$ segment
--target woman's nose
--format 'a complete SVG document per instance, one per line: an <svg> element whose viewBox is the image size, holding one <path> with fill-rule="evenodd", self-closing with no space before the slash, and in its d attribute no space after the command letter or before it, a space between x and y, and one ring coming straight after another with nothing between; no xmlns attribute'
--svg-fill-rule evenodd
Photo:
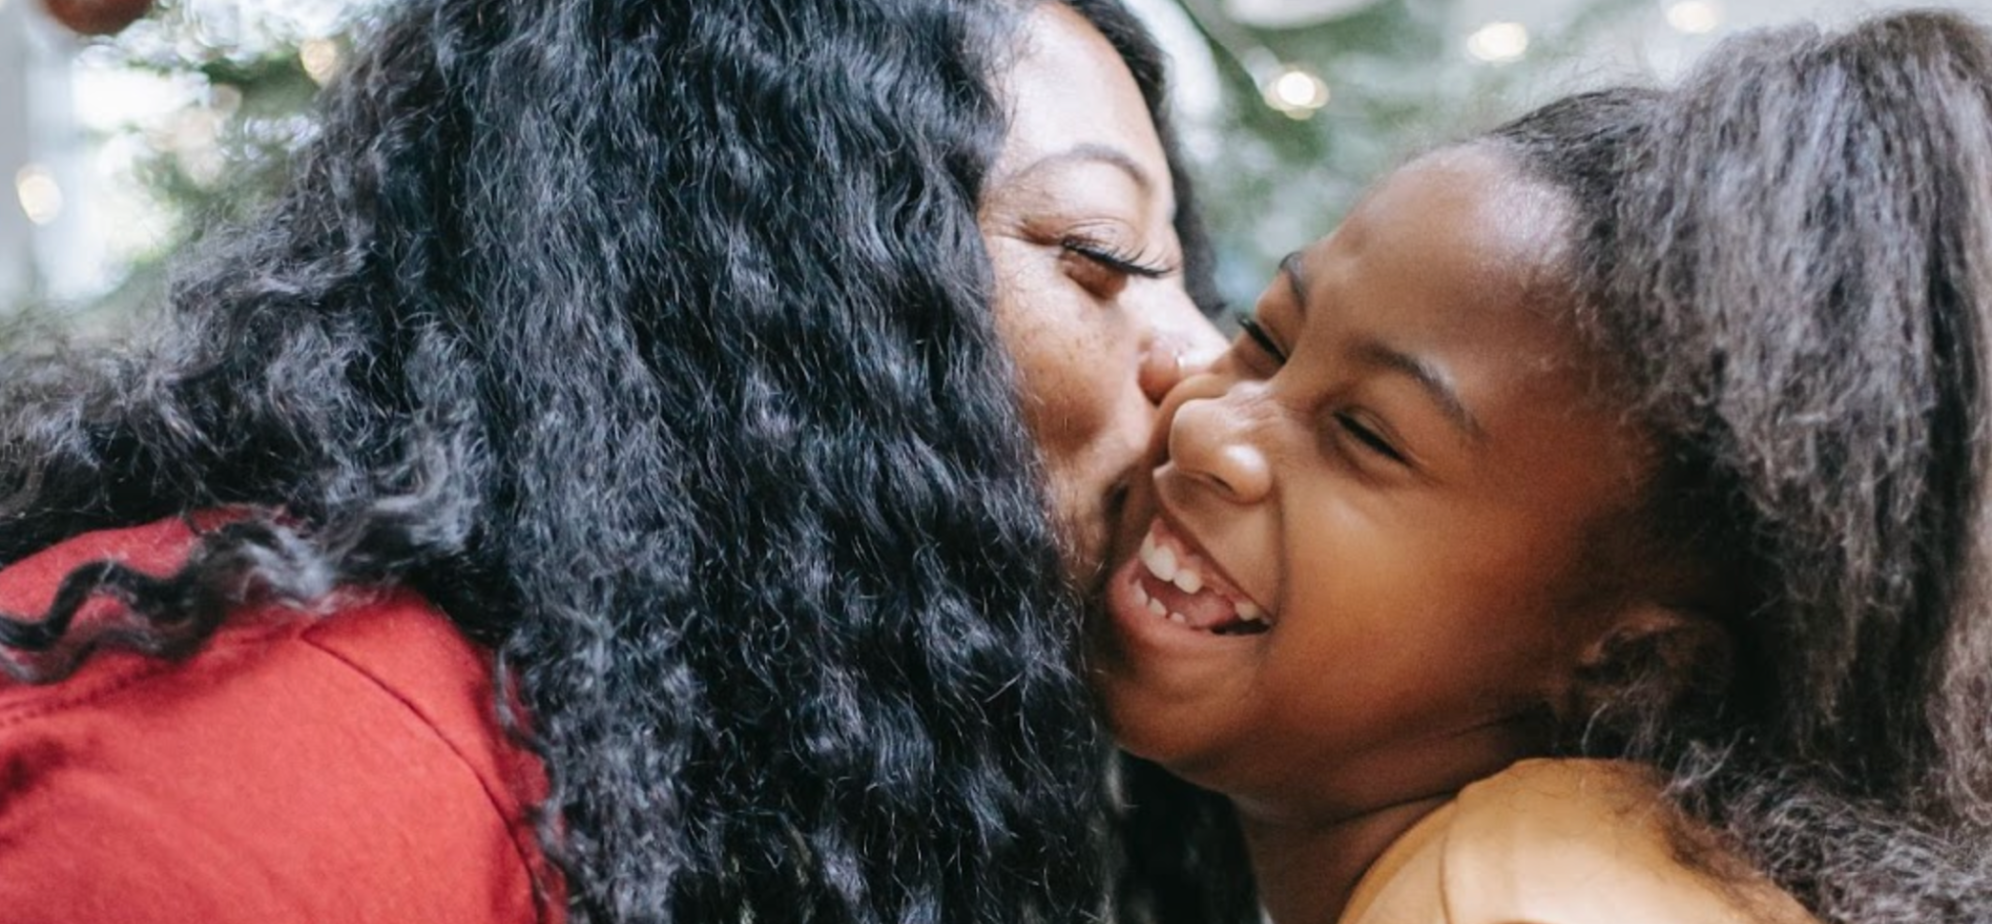
<svg viewBox="0 0 1992 924"><path fill-rule="evenodd" d="M1214 326L1183 296L1180 305L1171 306L1169 311L1160 313L1144 337L1137 378L1141 389L1151 404L1160 405L1168 392L1185 379L1203 372L1222 354L1225 342Z"/></svg>
<svg viewBox="0 0 1992 924"><path fill-rule="evenodd" d="M1267 457L1252 439L1251 415L1230 394L1187 400L1178 407L1169 425L1168 446L1170 461L1181 474L1215 492L1230 503L1249 504L1264 500L1272 488L1272 472Z"/></svg>

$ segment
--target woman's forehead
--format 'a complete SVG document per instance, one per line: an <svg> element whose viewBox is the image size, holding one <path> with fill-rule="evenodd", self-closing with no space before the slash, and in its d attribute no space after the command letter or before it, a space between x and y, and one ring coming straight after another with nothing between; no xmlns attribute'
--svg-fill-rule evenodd
<svg viewBox="0 0 1992 924"><path fill-rule="evenodd" d="M1019 34L1019 51L997 82L1010 114L1009 128L996 171L1000 176L1020 172L1045 159L1062 157L1075 150L1112 151L1164 194L1170 192L1169 167L1156 127L1138 84L1113 45L1081 15L1061 3L1045 2L1032 7Z"/></svg>

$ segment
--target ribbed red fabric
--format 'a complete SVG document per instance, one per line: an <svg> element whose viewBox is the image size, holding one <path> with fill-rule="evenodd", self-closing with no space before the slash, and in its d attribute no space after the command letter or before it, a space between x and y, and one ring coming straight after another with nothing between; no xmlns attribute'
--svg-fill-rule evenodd
<svg viewBox="0 0 1992 924"><path fill-rule="evenodd" d="M541 854L528 814L547 786L538 761L509 741L497 724L488 653L466 640L443 615L411 592L343 595L315 613L264 605L233 613L214 638L192 657L175 663L120 650L97 651L70 679L32 687L0 678L0 920L21 924L193 922L560 922L565 908L559 881ZM159 576L176 570L196 540L192 527L178 518L137 528L87 534L0 570L0 611L38 618L61 579L78 565L110 558ZM80 618L116 618L117 602L98 598Z"/></svg>

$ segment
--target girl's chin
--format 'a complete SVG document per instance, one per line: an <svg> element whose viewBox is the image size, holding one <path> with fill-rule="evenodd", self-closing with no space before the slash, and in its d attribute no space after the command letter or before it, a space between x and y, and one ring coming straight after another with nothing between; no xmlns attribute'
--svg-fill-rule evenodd
<svg viewBox="0 0 1992 924"><path fill-rule="evenodd" d="M1155 613L1139 582L1146 571L1140 560L1129 560L1111 572L1089 636L1093 686L1108 715L1109 723L1130 753L1159 762L1175 749L1162 743L1180 736L1195 724L1199 711L1237 696L1237 684L1249 676L1265 635L1222 635Z"/></svg>

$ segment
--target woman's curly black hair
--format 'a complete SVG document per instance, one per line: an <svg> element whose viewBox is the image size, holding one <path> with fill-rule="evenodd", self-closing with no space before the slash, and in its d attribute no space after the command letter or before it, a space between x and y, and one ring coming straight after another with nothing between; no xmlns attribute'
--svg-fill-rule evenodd
<svg viewBox="0 0 1992 924"><path fill-rule="evenodd" d="M1956 14L1905 13L1870 20L1837 34L1804 27L1750 34L1723 43L1675 89L1609 89L1560 100L1476 139L1564 196L1579 327L1621 375L1627 405L1664 448L1649 507L1658 549L1686 557L1721 584L1709 610L1734 638L1734 654L1704 651L1715 663L1668 664L1674 656L1630 646L1587 683L1601 688L1562 744L1565 753L1640 760L1661 770L1684 819L1677 842L1684 859L1723 876L1767 875L1824 920L1844 924L1985 924L1992 912L1992 517L1992 385L1992 37ZM1176 804L1161 842L1187 878L1176 904L1236 924L1249 920L1253 892L1227 808L1192 792Z"/></svg>
<svg viewBox="0 0 1992 924"><path fill-rule="evenodd" d="M995 85L1031 0L724 0L412 0L396 9L322 101L322 125L275 204L246 226L217 232L183 265L159 333L142 345L21 350L0 359L0 564L80 533L233 504L266 514L206 535L184 572L156 579L107 565L77 571L49 613L0 615L0 666L29 681L58 681L99 643L188 652L246 595L311 600L340 584L407 584L496 651L499 674L527 710L512 722L545 759L554 785L541 828L580 921L1069 923L1099 917L1108 902L1106 748L1074 663L1079 617L991 311L992 279L976 220L979 190L1005 132ZM1122 51L1160 121L1162 58L1112 0L1071 0ZM120 595L143 619L111 636L68 630L67 618L92 593ZM1203 240L1186 197L1179 218L1193 290L1207 297Z"/></svg>

